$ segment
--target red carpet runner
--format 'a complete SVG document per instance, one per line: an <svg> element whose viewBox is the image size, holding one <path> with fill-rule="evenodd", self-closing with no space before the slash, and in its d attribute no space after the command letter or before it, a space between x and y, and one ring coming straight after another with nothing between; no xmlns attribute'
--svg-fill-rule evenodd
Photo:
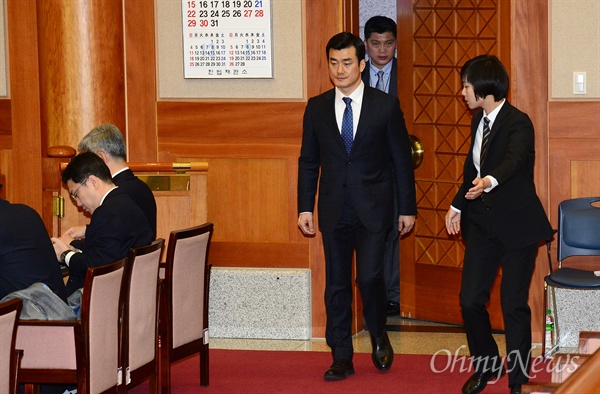
<svg viewBox="0 0 600 394"><path fill-rule="evenodd" d="M303 393L433 393L437 394L460 393L461 388L472 372L469 359L465 357L449 357L445 354L439 355L432 359L431 355L395 355L393 367L388 373L382 373L376 370L371 361L370 354L354 354L355 374L340 382L324 382L323 374L331 362L331 356L329 352L283 351L248 351L211 349L210 354L210 383L208 387L199 387L199 369L198 356L189 358L172 366L172 391L176 394L199 393ZM546 365L539 360L534 361L531 381L550 381L550 374ZM489 384L482 394L508 393L508 378L505 374L496 384ZM148 392L147 382L128 392L132 394L143 394Z"/></svg>

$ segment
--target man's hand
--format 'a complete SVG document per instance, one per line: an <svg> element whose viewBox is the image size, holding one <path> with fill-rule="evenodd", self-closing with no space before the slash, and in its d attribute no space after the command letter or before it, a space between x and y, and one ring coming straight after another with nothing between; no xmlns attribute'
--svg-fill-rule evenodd
<svg viewBox="0 0 600 394"><path fill-rule="evenodd" d="M53 237L51 239L55 252L57 260L58 261L60 262L61 254L66 251L70 249L68 245L62 239Z"/></svg>
<svg viewBox="0 0 600 394"><path fill-rule="evenodd" d="M68 229L61 237L62 238L65 236L71 237L69 238L73 239L81 239L85 237L86 226L76 226Z"/></svg>
<svg viewBox="0 0 600 394"><path fill-rule="evenodd" d="M454 210L454 209L450 208L447 213L445 217L446 228L448 233L452 235L456 235L460 233L461 229L460 221L461 217L461 213Z"/></svg>
<svg viewBox="0 0 600 394"><path fill-rule="evenodd" d="M398 230L401 236L410 232L413 228L416 220L416 216L406 216L400 215L398 219Z"/></svg>
<svg viewBox="0 0 600 394"><path fill-rule="evenodd" d="M315 231L313 223L313 214L311 213L302 213L299 217L298 222L298 226L305 235L314 235Z"/></svg>
<svg viewBox="0 0 600 394"><path fill-rule="evenodd" d="M472 181L473 187L469 189L465 196L465 198L469 200L473 200L479 197L483 194L484 190L492 186L491 181L487 178L481 178L477 177Z"/></svg>

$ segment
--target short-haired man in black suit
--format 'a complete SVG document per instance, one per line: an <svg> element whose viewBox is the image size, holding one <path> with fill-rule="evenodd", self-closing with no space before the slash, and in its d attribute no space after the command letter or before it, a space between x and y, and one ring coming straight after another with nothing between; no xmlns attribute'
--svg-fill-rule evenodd
<svg viewBox="0 0 600 394"><path fill-rule="evenodd" d="M325 300L327 316L326 339L332 350L333 362L324 375L325 380L341 380L354 373L351 327L352 315L352 273L353 255L356 251L356 278L363 302L363 315L371 336L373 362L378 370L387 371L392 366L393 352L386 330L386 294L383 273L383 259L386 235L390 228L397 227L401 234L411 231L415 223L416 207L414 176L409 139L398 98L365 85L360 78L365 66L365 48L362 39L344 31L332 37L326 47L330 80L336 87L309 100L304 114L302 144L299 160L298 185L298 224L304 235L311 236L317 232L312 218L318 186L319 191L318 212L326 263L326 279ZM399 217L393 218L394 204L398 205Z"/></svg>
<svg viewBox="0 0 600 394"><path fill-rule="evenodd" d="M69 294L83 286L87 268L108 264L127 256L130 248L149 244L155 239L150 226L140 207L122 190L113 183L109 168L99 156L89 151L77 155L69 163L62 174L62 180L67 186L72 197L77 204L92 215L90 223L77 232L71 230L58 238L52 238L57 259L69 267L69 278L66 289Z"/></svg>
<svg viewBox="0 0 600 394"><path fill-rule="evenodd" d="M363 82L367 85L398 97L398 83L396 50L397 42L397 25L395 21L385 16L378 15L370 18L366 23L364 28L365 46L369 59L362 74ZM387 233L384 261L384 273L387 295L387 316L396 316L400 314L400 284L399 261L399 232L394 228ZM394 209L394 218L398 215L398 209Z"/></svg>

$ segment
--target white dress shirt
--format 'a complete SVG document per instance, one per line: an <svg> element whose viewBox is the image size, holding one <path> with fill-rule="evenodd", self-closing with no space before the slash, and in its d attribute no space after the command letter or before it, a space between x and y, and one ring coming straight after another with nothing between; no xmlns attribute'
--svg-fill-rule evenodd
<svg viewBox="0 0 600 394"><path fill-rule="evenodd" d="M345 102L343 100L344 97L350 97L352 100L351 104L353 115L353 135L355 138L356 134L360 113L362 106L362 102L364 90L364 83L361 81L359 86L348 96L345 96L336 86L335 91L335 112L338 129L341 135L341 128L344 110L345 110L346 106Z"/></svg>

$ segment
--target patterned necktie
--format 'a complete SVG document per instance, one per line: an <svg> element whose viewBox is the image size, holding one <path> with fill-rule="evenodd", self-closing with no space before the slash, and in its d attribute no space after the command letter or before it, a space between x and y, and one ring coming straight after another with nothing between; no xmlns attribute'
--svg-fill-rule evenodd
<svg viewBox="0 0 600 394"><path fill-rule="evenodd" d="M385 72L381 70L377 72L378 80L377 78L376 88L380 90L385 92L384 81L384 77L383 79L384 73Z"/></svg>
<svg viewBox="0 0 600 394"><path fill-rule="evenodd" d="M344 97L343 100L346 105L343 115L341 130L341 135L348 155L350 152L353 140L353 116L352 109L351 105L352 99L348 97Z"/></svg>
<svg viewBox="0 0 600 394"><path fill-rule="evenodd" d="M483 164L487 151L489 144L490 128L489 126L490 120L486 117L483 118L484 123L483 128L483 135L480 154L480 166Z"/></svg>

